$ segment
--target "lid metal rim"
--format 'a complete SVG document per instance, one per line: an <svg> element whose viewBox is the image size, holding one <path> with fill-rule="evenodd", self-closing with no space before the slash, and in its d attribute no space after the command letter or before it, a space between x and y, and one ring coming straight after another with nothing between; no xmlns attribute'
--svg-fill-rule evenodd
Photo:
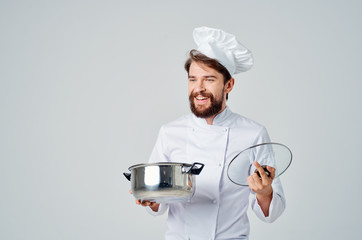
<svg viewBox="0 0 362 240"><path fill-rule="evenodd" d="M188 163L171 162L158 162L156 163L143 163L134 165L129 167L128 170L130 171L135 168L143 167L156 166L177 166L175 165L181 166L190 167L193 165Z"/></svg>
<svg viewBox="0 0 362 240"><path fill-rule="evenodd" d="M239 153L232 159L228 165L227 174L227 176L231 182L235 183L236 185L243 186L248 186L247 182L246 184L244 184L238 183L232 180L229 175L229 170L230 166L235 159L243 152L253 148L265 145L279 145L284 147L289 151L290 155L290 161L286 168L276 176L274 177L277 178L283 174L289 167L291 164L293 159L293 155L291 150L285 145L280 143L272 142L264 142L266 143L257 144L247 148L243 150Z"/></svg>

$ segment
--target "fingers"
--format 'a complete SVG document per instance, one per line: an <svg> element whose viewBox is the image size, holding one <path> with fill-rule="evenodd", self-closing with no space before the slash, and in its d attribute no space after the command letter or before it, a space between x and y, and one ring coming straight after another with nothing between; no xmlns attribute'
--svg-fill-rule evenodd
<svg viewBox="0 0 362 240"><path fill-rule="evenodd" d="M273 180L275 176L275 168L268 166L266 166L266 169L269 171L270 175L268 176L264 169L258 162L254 162L254 165L259 173L263 183L265 182L266 183L270 182L270 180Z"/></svg>
<svg viewBox="0 0 362 240"><path fill-rule="evenodd" d="M268 171L270 172L270 176L268 176L272 179L276 178L275 177L275 168L268 166L266 166Z"/></svg>
<svg viewBox="0 0 362 240"><path fill-rule="evenodd" d="M254 162L254 165L259 173L261 178L263 179L264 178L268 177L262 166L257 162Z"/></svg>
<svg viewBox="0 0 362 240"><path fill-rule="evenodd" d="M135 203L138 205L141 205L145 207L148 206L153 207L158 204L155 202L145 201L141 201L141 199L137 199L136 201L135 199ZM129 193L132 194L132 190L130 188Z"/></svg>
<svg viewBox="0 0 362 240"><path fill-rule="evenodd" d="M247 182L251 190L256 193L263 193L272 187L271 186L272 182L275 176L275 168L268 166L266 166L267 172L268 170L270 174L269 177L263 168L258 162L254 162L254 166L256 167L256 172L251 175L247 178ZM257 172L259 172L259 176Z"/></svg>
<svg viewBox="0 0 362 240"><path fill-rule="evenodd" d="M151 202L150 206L151 208L156 206L158 204L155 202Z"/></svg>
<svg viewBox="0 0 362 240"><path fill-rule="evenodd" d="M145 207L150 206L148 207L153 207L158 203L154 202L147 201L143 201L140 199L134 201L137 203L135 204L140 205Z"/></svg>
<svg viewBox="0 0 362 240"><path fill-rule="evenodd" d="M147 207L147 206L151 207L156 206L154 205L158 203L155 202L145 201L142 201L141 204L142 206Z"/></svg>
<svg viewBox="0 0 362 240"><path fill-rule="evenodd" d="M247 178L247 182L249 186L252 191L256 192L263 188L262 180L260 178L257 173L255 173L251 175Z"/></svg>
<svg viewBox="0 0 362 240"><path fill-rule="evenodd" d="M253 186L254 186L252 181L251 178L253 177L249 176L247 179L247 182L250 189L254 191Z"/></svg>
<svg viewBox="0 0 362 240"><path fill-rule="evenodd" d="M150 205L150 202L148 201L143 201L140 199L139 199L135 200L135 201L137 205L148 206Z"/></svg>

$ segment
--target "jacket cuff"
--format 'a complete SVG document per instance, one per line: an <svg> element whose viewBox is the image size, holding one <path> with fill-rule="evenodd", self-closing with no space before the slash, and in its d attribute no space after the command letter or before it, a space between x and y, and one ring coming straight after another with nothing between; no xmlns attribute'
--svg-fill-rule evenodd
<svg viewBox="0 0 362 240"><path fill-rule="evenodd" d="M162 202L159 206L159 208L157 212L153 211L150 207L146 207L147 212L152 215L154 216L158 216L164 214L168 208L168 205L163 203Z"/></svg>
<svg viewBox="0 0 362 240"><path fill-rule="evenodd" d="M269 214L266 218L258 202L255 193L252 202L252 208L255 213L258 217L260 219L265 222L270 223L274 222L283 212L285 208L285 201L281 195L280 195L275 191L273 191L272 198L269 208Z"/></svg>

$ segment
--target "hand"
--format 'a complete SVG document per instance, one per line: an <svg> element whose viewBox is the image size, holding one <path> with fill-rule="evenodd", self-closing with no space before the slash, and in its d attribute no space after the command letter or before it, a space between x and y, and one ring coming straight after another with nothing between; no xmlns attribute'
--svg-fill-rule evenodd
<svg viewBox="0 0 362 240"><path fill-rule="evenodd" d="M273 180L275 176L275 168L269 166L265 166L270 173L270 175L268 176L261 165L257 162L254 162L254 166L255 166L260 175L260 178L259 176L256 172L247 178L247 182L251 190L256 193L256 196L259 204L265 216L269 216L269 208L272 198L273 190L271 185Z"/></svg>
<svg viewBox="0 0 362 240"><path fill-rule="evenodd" d="M275 176L275 168L268 166L266 166L266 167L270 174L268 177L267 173L264 170L262 166L257 162L254 162L254 166L256 167L256 172L247 178L247 182L251 190L258 194L265 195L269 195L272 193L272 189L271 185L273 180ZM259 172L260 176L259 176L257 172Z"/></svg>
<svg viewBox="0 0 362 240"><path fill-rule="evenodd" d="M153 211L157 212L159 207L159 204L155 202L145 201L141 201L141 199L137 199L139 200L135 200L135 201L137 205L141 205L145 207L149 206ZM129 190L130 194L132 194L132 190Z"/></svg>

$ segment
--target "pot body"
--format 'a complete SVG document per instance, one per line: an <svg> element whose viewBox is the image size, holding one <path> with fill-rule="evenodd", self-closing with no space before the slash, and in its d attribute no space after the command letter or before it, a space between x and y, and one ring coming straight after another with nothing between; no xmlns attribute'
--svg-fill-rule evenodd
<svg viewBox="0 0 362 240"><path fill-rule="evenodd" d="M141 199L141 201L149 201L159 203L181 201L186 201L192 198L195 191L196 183L195 175L200 173L204 165L200 163L189 164L179 163L172 163L169 162L165 163L141 164L132 166L128 169L131 171L130 177L132 193L136 199Z"/></svg>

